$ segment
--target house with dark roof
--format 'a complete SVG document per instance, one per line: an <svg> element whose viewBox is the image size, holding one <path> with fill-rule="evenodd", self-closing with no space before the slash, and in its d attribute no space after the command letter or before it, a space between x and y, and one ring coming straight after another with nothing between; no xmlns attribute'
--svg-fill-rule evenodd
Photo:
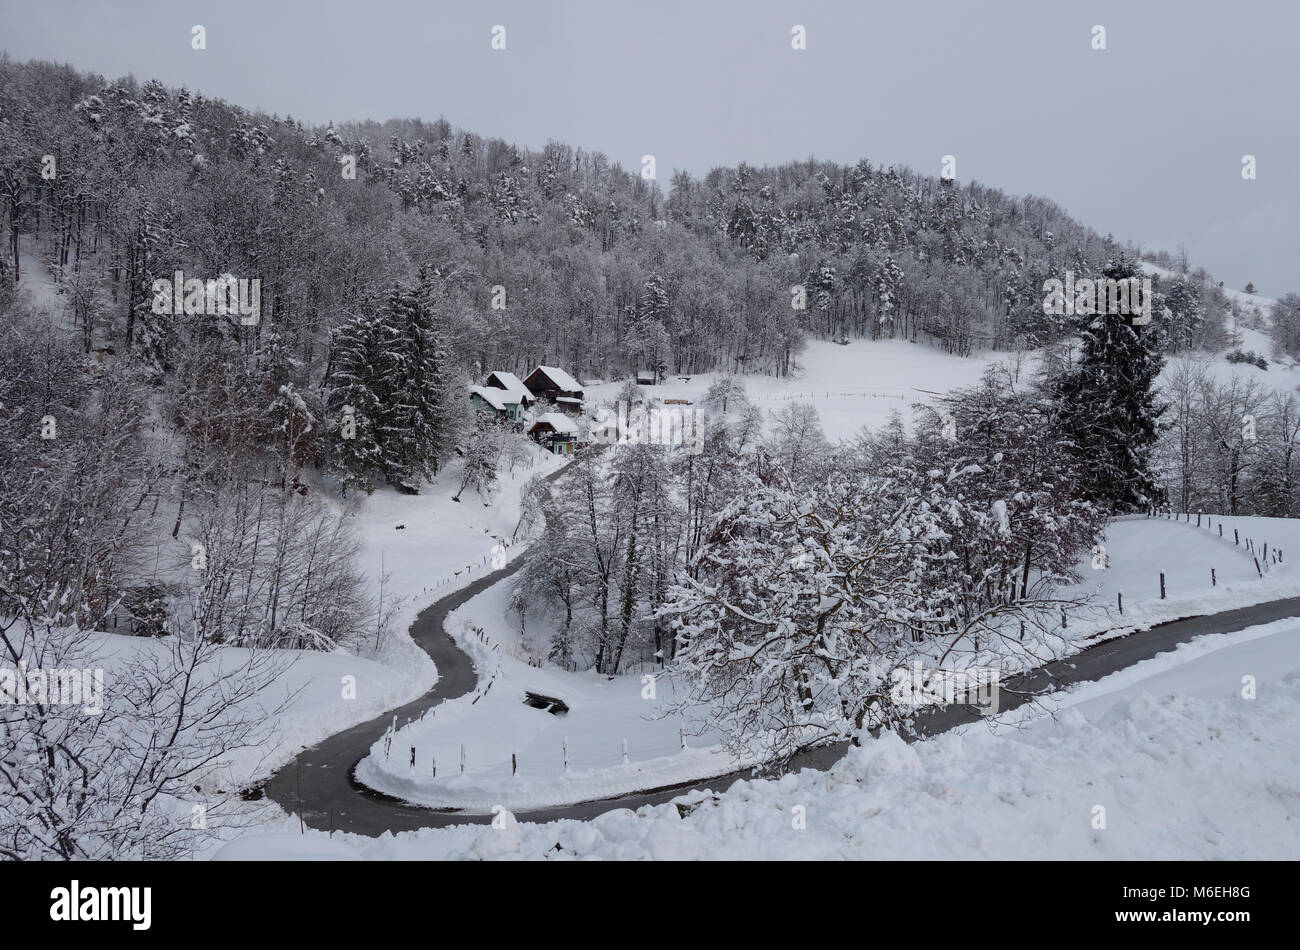
<svg viewBox="0 0 1300 950"><path fill-rule="evenodd" d="M535 398L552 403L559 409L572 414L581 412L584 394L580 383L565 371L559 368L540 365L522 381L524 386Z"/></svg>
<svg viewBox="0 0 1300 950"><path fill-rule="evenodd" d="M520 379L510 372L495 371L488 374L484 386L506 391L509 395L518 397L520 403L525 409L530 407L535 402L535 398Z"/></svg>

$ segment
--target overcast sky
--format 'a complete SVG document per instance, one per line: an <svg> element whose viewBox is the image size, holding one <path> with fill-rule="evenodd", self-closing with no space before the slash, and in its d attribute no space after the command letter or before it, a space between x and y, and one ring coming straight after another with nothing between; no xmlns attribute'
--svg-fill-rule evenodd
<svg viewBox="0 0 1300 950"><path fill-rule="evenodd" d="M1300 3L1283 0L922 0L807 2L718 0L466 2L462 0L208 0L39 0L0 0L0 47L17 60L50 59L115 78L130 73L305 121L442 116L457 126L537 149L552 139L605 153L631 170L653 153L662 185L677 167L700 175L715 165L768 164L813 157L843 162L901 163L937 175L943 154L953 154L959 180L975 179L1013 193L1047 195L1098 232L1174 251L1182 242L1192 259L1235 288L1250 280L1270 296L1300 288L1300 178L1288 164L1300 155ZM191 50L192 25L206 27L207 49ZM1241 179L1244 154L1257 157L1257 180ZM491 49L492 27L506 27L506 50ZM1092 49L1093 25L1106 27L1106 51ZM791 28L806 28L806 50L791 49Z"/></svg>

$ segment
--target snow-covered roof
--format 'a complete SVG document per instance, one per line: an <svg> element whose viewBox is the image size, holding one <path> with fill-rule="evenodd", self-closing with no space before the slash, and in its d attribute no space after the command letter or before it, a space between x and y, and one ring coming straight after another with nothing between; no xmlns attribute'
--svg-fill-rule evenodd
<svg viewBox="0 0 1300 950"><path fill-rule="evenodd" d="M521 401L532 398L531 394L518 377L511 373L500 371L489 372L489 378L494 377L504 385L504 392L510 393L513 401Z"/></svg>
<svg viewBox="0 0 1300 950"><path fill-rule="evenodd" d="M516 405L520 403L520 398L516 395L494 387L470 386L470 392L477 395L495 409L505 411L508 405Z"/></svg>
<svg viewBox="0 0 1300 950"><path fill-rule="evenodd" d="M536 368L543 372L559 389L567 391L578 391L582 389L582 385L566 372L559 368L540 365Z"/></svg>
<svg viewBox="0 0 1300 950"><path fill-rule="evenodd" d="M576 397L564 396L558 396L554 401L559 402L578 404L581 404L582 400Z"/></svg>
<svg viewBox="0 0 1300 950"><path fill-rule="evenodd" d="M578 434L578 426L571 418L561 413L547 412L538 417L530 429L542 424L548 424L559 434Z"/></svg>

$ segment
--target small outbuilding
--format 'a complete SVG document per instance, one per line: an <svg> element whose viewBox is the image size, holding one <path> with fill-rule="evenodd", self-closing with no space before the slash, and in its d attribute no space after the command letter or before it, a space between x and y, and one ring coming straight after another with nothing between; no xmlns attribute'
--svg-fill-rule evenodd
<svg viewBox="0 0 1300 950"><path fill-rule="evenodd" d="M556 412L549 412L541 415L528 430L528 435L540 444L546 447L553 453L559 455L571 454L580 446L578 439L579 432L577 424L569 416Z"/></svg>

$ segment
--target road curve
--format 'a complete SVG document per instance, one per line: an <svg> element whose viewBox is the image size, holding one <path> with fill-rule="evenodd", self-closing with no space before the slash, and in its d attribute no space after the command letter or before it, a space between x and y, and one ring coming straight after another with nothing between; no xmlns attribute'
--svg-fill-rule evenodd
<svg viewBox="0 0 1300 950"><path fill-rule="evenodd" d="M458 824L490 822L492 817L413 805L365 787L353 779L353 770L397 715L399 726L420 717L428 708L470 692L478 681L470 659L443 629L447 615L484 590L516 572L523 564L522 557L435 602L418 615L410 630L413 640L433 658L439 672L435 687L416 700L332 736L301 753L296 761L278 771L260 787L266 795L316 830L334 829L370 836ZM1039 694L1074 683L1098 679L1205 634L1228 632L1300 615L1299 596L1213 614L1177 620L1094 645L1072 656L1002 682L999 710L1014 709ZM614 798L515 814L519 820L541 822L563 819L589 819L609 810L664 803L690 789L721 789L737 780L755 777L752 769L717 777ZM915 721L919 736L929 736L981 718L973 706L951 706L926 712ZM843 755L845 744L819 748L793 761L792 767L826 768Z"/></svg>

